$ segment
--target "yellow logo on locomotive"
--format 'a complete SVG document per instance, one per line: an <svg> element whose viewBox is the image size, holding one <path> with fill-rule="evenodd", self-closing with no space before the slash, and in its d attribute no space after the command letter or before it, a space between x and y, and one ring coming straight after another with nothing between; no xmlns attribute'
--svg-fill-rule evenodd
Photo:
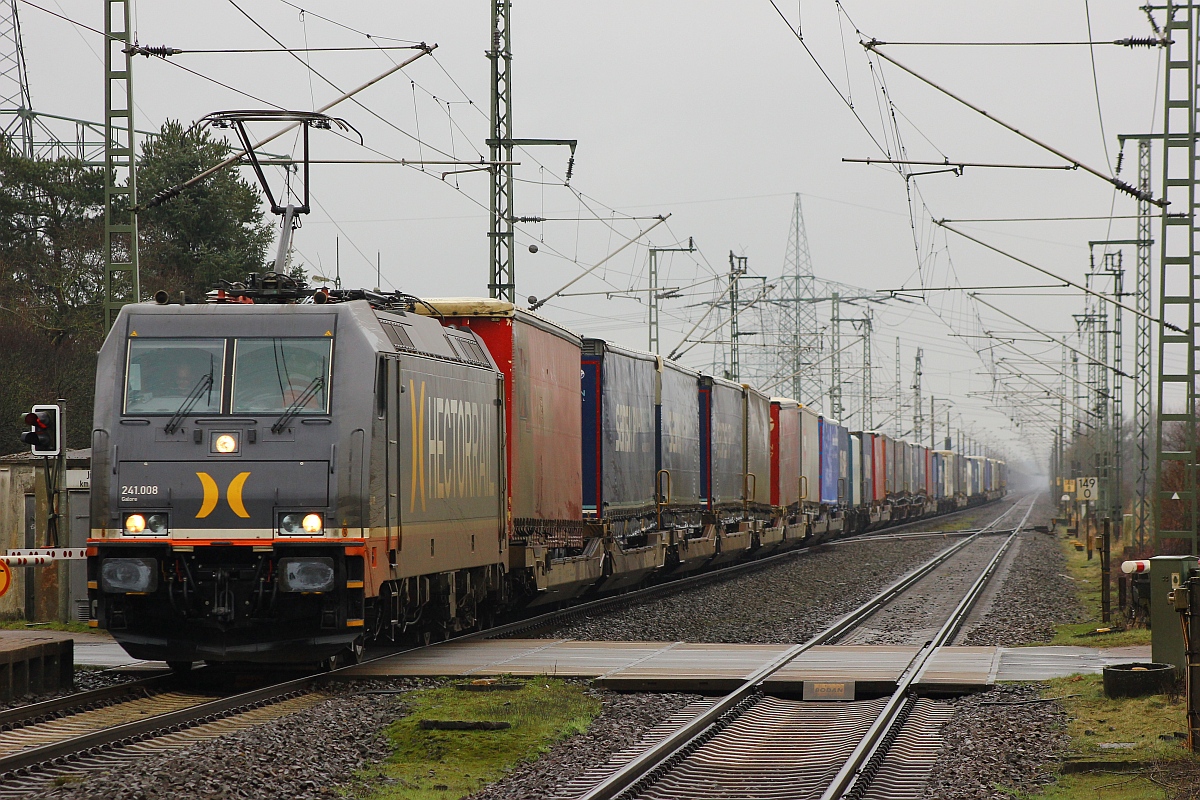
<svg viewBox="0 0 1200 800"><path fill-rule="evenodd" d="M415 510L419 498L421 510L426 510L427 496L430 500L485 497L496 493L496 413L492 405L467 400L426 395L426 382L422 381L418 392L414 380L409 380L412 445L409 512Z"/></svg>
<svg viewBox="0 0 1200 800"><path fill-rule="evenodd" d="M232 479L227 487L226 494L227 501L232 511L241 518L249 518L250 515L245 508L242 497L244 485L251 472L241 472ZM219 500L219 489L215 481L207 472L197 472L203 491L203 499L201 507L196 516L197 519L203 519L210 515L215 508Z"/></svg>

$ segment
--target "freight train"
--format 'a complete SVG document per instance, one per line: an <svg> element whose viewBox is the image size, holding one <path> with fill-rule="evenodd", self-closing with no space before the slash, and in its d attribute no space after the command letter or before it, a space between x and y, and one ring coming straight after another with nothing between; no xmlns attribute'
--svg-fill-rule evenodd
<svg viewBox="0 0 1200 800"><path fill-rule="evenodd" d="M357 658L367 640L436 639L485 625L500 611L559 603L995 499L1006 492L1005 462L931 449L875 431L853 431L801 404L596 338L584 338L536 314L493 299L420 299L355 290L313 290L270 272L213 292L204 304L139 303L123 307L99 354L92 448L91 532L87 553L92 625L105 628L135 658L164 660L180 671L195 662L340 663Z"/></svg>

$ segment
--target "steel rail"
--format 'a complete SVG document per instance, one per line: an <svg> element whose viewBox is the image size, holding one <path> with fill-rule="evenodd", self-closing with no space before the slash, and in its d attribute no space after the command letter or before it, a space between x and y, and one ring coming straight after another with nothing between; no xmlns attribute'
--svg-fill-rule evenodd
<svg viewBox="0 0 1200 800"><path fill-rule="evenodd" d="M705 570L687 577L668 579L661 583L583 602L535 616L516 620L473 633L455 637L446 641L459 642L477 639L507 638L567 622L577 618L676 593L686 589L705 585L756 571L823 548L865 541L886 541L904 537L949 536L970 535L987 529L963 529L941 532L901 533L904 529L917 526L937 517L946 517L978 510L980 505L897 524L886 532L868 532L790 549L768 556L759 557L717 569Z"/></svg>
<svg viewBox="0 0 1200 800"><path fill-rule="evenodd" d="M954 544L886 588L870 600L844 616L807 642L793 646L778 657L749 676L739 687L716 702L708 709L637 756L580 796L576 800L613 800L639 784L653 780L656 774L706 740L715 725L759 694L767 678L809 649L836 639L856 626L940 566L982 535L982 530ZM1018 501L996 518L994 525L1008 515L1022 501Z"/></svg>
<svg viewBox="0 0 1200 800"><path fill-rule="evenodd" d="M182 709L155 715L19 751L0 758L0 779L22 776L37 766L58 764L73 757L93 754L119 746L167 734L273 703L314 690L327 681L332 672L319 675L310 675L238 694L201 703Z"/></svg>
<svg viewBox="0 0 1200 800"><path fill-rule="evenodd" d="M822 795L820 800L839 800L843 798L860 796L868 788L869 783L915 699L913 688L939 650L953 640L990 581L1012 542L1020 532L1031 513L1036 500L1035 496L1021 521L1012 531L937 633L923 645L902 674L895 690L882 710Z"/></svg>
<svg viewBox="0 0 1200 800"><path fill-rule="evenodd" d="M142 697L172 685L174 675L157 675L152 677L122 683L5 709L0 712L0 731L8 731L75 713L109 705L124 699L127 694Z"/></svg>

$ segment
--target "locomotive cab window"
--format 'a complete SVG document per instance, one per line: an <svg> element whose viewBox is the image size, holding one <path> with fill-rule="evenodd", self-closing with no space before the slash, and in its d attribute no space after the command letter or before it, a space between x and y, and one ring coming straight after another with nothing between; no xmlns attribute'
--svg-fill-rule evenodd
<svg viewBox="0 0 1200 800"><path fill-rule="evenodd" d="M225 340L219 339L175 339L146 337L129 340L127 359L125 395L125 414L175 414L181 412L195 414L216 413L220 412L224 371Z"/></svg>
<svg viewBox="0 0 1200 800"><path fill-rule="evenodd" d="M327 413L332 343L331 338L273 338L269 339L239 339L235 341L232 413Z"/></svg>

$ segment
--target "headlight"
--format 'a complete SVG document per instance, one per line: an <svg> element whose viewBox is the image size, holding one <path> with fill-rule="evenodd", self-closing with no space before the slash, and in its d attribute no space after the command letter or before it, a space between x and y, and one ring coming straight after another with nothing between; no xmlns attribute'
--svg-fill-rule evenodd
<svg viewBox="0 0 1200 800"><path fill-rule="evenodd" d="M238 437L234 434L228 433L224 433L217 436L213 442L213 451L222 454L231 454L238 452Z"/></svg>
<svg viewBox="0 0 1200 800"><path fill-rule="evenodd" d="M157 589L157 560L152 558L106 558L100 564L100 582L102 590L109 593L152 592Z"/></svg>
<svg viewBox="0 0 1200 800"><path fill-rule="evenodd" d="M332 558L282 558L278 564L279 585L283 592L321 592L333 590L335 582L335 572Z"/></svg>
<svg viewBox="0 0 1200 800"><path fill-rule="evenodd" d="M290 512L282 515L279 519L279 529L282 534L290 535L319 534L323 531L323 516L319 513Z"/></svg>
<svg viewBox="0 0 1200 800"><path fill-rule="evenodd" d="M126 516L124 525L125 529L128 533L142 533L146 527L146 520L144 516L140 514L134 513Z"/></svg>
<svg viewBox="0 0 1200 800"><path fill-rule="evenodd" d="M155 534L165 534L169 532L168 517L166 513L155 513L148 516L146 523L146 528L151 532Z"/></svg>

